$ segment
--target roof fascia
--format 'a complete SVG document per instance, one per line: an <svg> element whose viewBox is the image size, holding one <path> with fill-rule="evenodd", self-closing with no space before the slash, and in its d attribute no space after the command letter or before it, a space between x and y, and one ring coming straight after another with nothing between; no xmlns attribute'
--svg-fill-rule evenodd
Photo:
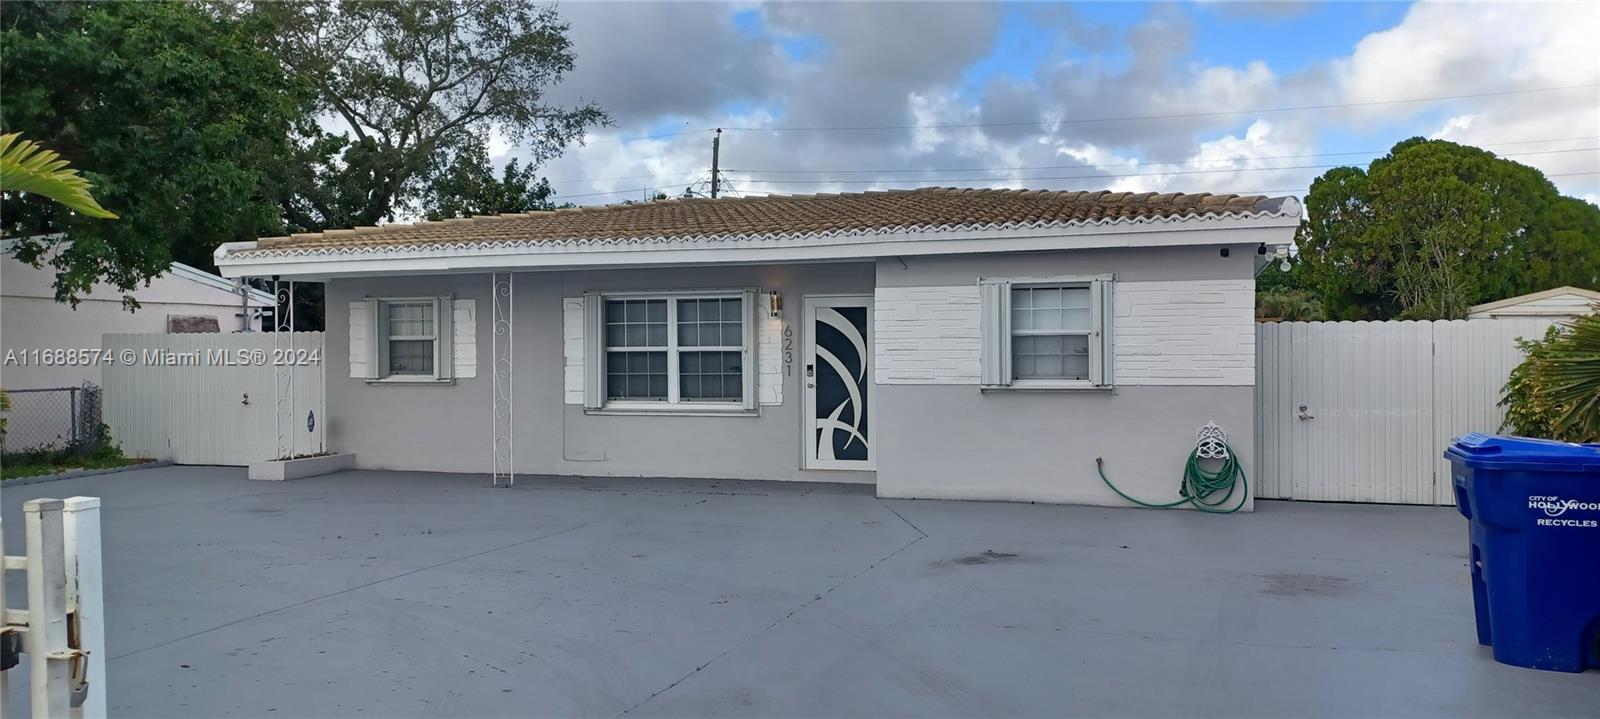
<svg viewBox="0 0 1600 719"><path fill-rule="evenodd" d="M852 261L879 257L1061 250L1241 244L1285 245L1291 243L1299 212L1290 215L1168 218L1156 221L959 230L818 235L780 235L756 237L567 242L539 241L512 243L457 243L350 250L302 248L240 257L234 253L258 249L256 243L228 243L217 249L216 262L223 277L272 276L311 278L397 274L426 274L502 270L578 269L593 267L614 267Z"/></svg>

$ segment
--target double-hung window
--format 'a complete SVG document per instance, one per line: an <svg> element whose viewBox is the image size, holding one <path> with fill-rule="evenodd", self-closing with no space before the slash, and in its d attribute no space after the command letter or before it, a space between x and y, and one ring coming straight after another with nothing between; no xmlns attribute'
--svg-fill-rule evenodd
<svg viewBox="0 0 1600 719"><path fill-rule="evenodd" d="M982 312L982 384L987 387L1040 388L1104 387L1112 385L1110 330L1110 278L1087 278L1083 279L1015 280L984 280L980 285Z"/></svg>
<svg viewBox="0 0 1600 719"><path fill-rule="evenodd" d="M644 409L666 406L686 410L753 409L754 377L752 312L754 291L645 294L623 293L613 294L597 293L586 296L586 311L600 315L589 322L597 341L590 344L598 358L586 368L586 407L612 409Z"/></svg>
<svg viewBox="0 0 1600 719"><path fill-rule="evenodd" d="M435 377L438 357L438 340L437 303L432 300L415 301L391 301L382 303L383 327L386 334L383 347L385 376Z"/></svg>
<svg viewBox="0 0 1600 719"><path fill-rule="evenodd" d="M459 330L466 333L467 346L462 348L464 372L462 376L470 377L475 374L471 365L475 354L470 346L472 332L470 300L460 307L466 324L456 322L456 305L463 302L448 296L420 297L369 298L351 303L351 376L376 381L400 383L453 381L457 372L457 345L463 341L454 334Z"/></svg>

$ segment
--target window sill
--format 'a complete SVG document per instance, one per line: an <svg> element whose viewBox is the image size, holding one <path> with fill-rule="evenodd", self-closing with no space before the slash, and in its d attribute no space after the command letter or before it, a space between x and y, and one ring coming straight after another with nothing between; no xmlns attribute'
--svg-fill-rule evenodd
<svg viewBox="0 0 1600 719"><path fill-rule="evenodd" d="M1034 381L1019 381L1007 386L987 385L980 386L980 391L1084 391L1109 392L1115 389L1115 385L1098 385L1085 381Z"/></svg>
<svg viewBox="0 0 1600 719"><path fill-rule="evenodd" d="M454 385L456 381L452 378L416 377L403 376L399 377L392 376L379 379L368 379L364 381L368 385L400 385L415 386Z"/></svg>
<svg viewBox="0 0 1600 719"><path fill-rule="evenodd" d="M597 409L584 409L586 415L651 416L752 417L759 416L759 410L747 410L740 406L700 406L680 404L676 405L661 403L617 403L613 402Z"/></svg>

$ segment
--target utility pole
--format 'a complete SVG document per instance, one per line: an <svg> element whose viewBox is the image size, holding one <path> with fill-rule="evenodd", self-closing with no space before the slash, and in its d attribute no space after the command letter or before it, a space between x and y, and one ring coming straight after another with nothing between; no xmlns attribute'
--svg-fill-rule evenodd
<svg viewBox="0 0 1600 719"><path fill-rule="evenodd" d="M712 159L710 181L710 197L715 200L719 194L719 160L721 128L717 128L713 139L712 148Z"/></svg>

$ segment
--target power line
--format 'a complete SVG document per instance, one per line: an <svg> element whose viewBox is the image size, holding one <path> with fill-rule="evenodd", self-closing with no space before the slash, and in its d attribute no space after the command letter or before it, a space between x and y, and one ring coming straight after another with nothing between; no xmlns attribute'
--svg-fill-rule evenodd
<svg viewBox="0 0 1600 719"><path fill-rule="evenodd" d="M1304 154L1209 160L1129 160L1124 163L1111 163L1100 165L1085 163L1066 165L1051 165L1004 167L931 168L927 169L846 169L790 170L766 170L726 169L725 172L740 172L750 174L811 174L834 173L845 174L880 173L955 172L989 172L1108 167L1120 164L1135 164L1154 165L1158 164L1183 165L1230 162L1237 162L1243 159L1256 160L1365 155L1376 155L1385 153L1390 150L1359 151ZM1490 143L1484 143L1488 146L1533 144L1537 143L1600 139L1600 136L1581 136L1577 137Z"/></svg>
<svg viewBox="0 0 1600 719"><path fill-rule="evenodd" d="M660 139L702 133L711 132L712 128L697 129L637 136L599 139L583 142L582 145L587 146L618 143L623 143L641 140Z"/></svg>
<svg viewBox="0 0 1600 719"><path fill-rule="evenodd" d="M1339 164L1266 167L1228 168L1202 170L1176 170L1161 172L1133 173L1115 173L1080 175L1016 177L919 178L873 179L862 180L842 179L810 179L770 180L747 178L743 181L750 184L876 184L884 182L971 182L1102 179L1178 175L1265 171L1326 169L1347 166ZM1553 151L1518 153L1505 153L1503 157L1570 152L1591 152L1600 151L1600 147Z"/></svg>
<svg viewBox="0 0 1600 719"><path fill-rule="evenodd" d="M562 195L558 193L551 196L551 200L562 200L585 197L592 197L621 194L663 190L682 187L685 183L671 183L665 184L616 190L610 191Z"/></svg>
<svg viewBox="0 0 1600 719"><path fill-rule="evenodd" d="M723 127L730 131L755 132L802 132L857 131L1037 126L1208 117L1263 113L1273 113L1440 101L1549 92L1585 88L1600 87L1600 83L1583 84L1442 96L1328 104L1153 115L1010 122L913 125L782 127Z"/></svg>

